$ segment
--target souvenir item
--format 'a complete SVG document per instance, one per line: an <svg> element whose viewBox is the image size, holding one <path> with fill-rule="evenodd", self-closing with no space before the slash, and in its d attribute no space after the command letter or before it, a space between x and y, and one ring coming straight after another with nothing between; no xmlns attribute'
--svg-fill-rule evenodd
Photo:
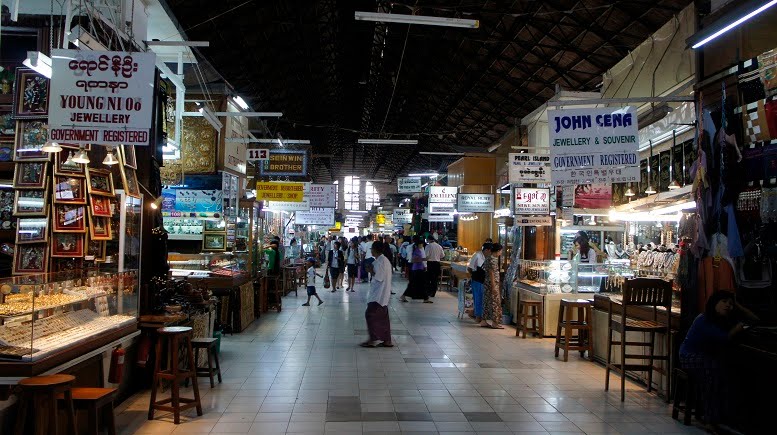
<svg viewBox="0 0 777 435"><path fill-rule="evenodd" d="M226 227L224 220L204 220L204 232L214 232L225 233Z"/></svg>
<svg viewBox="0 0 777 435"><path fill-rule="evenodd" d="M90 208L92 216L107 217L111 218L112 214L111 202L108 197L104 197L93 195L92 194L90 202Z"/></svg>
<svg viewBox="0 0 777 435"><path fill-rule="evenodd" d="M49 92L49 85L50 81L45 77L31 69L25 68L16 68L15 93L15 100L13 110L14 117L17 119L44 118L48 116Z"/></svg>
<svg viewBox="0 0 777 435"><path fill-rule="evenodd" d="M48 202L46 201L48 194L47 190L17 190L15 193L15 197L13 213L14 216L47 216L48 206Z"/></svg>
<svg viewBox="0 0 777 435"><path fill-rule="evenodd" d="M120 147L121 151L121 155L123 162L124 166L134 169L137 169L137 164L135 150L134 146L130 145L123 145Z"/></svg>
<svg viewBox="0 0 777 435"><path fill-rule="evenodd" d="M82 257L84 254L84 234L64 233L55 233L52 235L51 250L51 257Z"/></svg>
<svg viewBox="0 0 777 435"><path fill-rule="evenodd" d="M87 243L86 252L86 256L94 257L94 261L99 262L104 262L106 258L106 241L102 241L94 240L90 237Z"/></svg>
<svg viewBox="0 0 777 435"><path fill-rule="evenodd" d="M137 177L136 170L128 167L120 170L122 177L123 186L125 193L129 196L141 199L141 194Z"/></svg>
<svg viewBox="0 0 777 435"><path fill-rule="evenodd" d="M111 225L110 218L89 215L89 232L91 240L101 241L106 240L111 240L112 238Z"/></svg>
<svg viewBox="0 0 777 435"><path fill-rule="evenodd" d="M226 234L210 233L212 234L205 234L203 240L203 250L208 251L222 251L226 250Z"/></svg>
<svg viewBox="0 0 777 435"><path fill-rule="evenodd" d="M14 182L13 185L15 189L45 189L47 180L46 176L47 170L47 164L43 162L24 162L15 164Z"/></svg>
<svg viewBox="0 0 777 435"><path fill-rule="evenodd" d="M86 172L88 183L88 192L93 195L115 196L113 184L112 175L109 171L89 168L87 166Z"/></svg>
<svg viewBox="0 0 777 435"><path fill-rule="evenodd" d="M76 154L72 151L64 150L56 155L55 159L54 172L56 175L76 177L85 177L85 166L72 161L72 157Z"/></svg>
<svg viewBox="0 0 777 435"><path fill-rule="evenodd" d="M54 203L86 204L86 192L85 179L83 178L64 176L54 176L54 188L55 194L54 199Z"/></svg>
<svg viewBox="0 0 777 435"><path fill-rule="evenodd" d="M86 231L86 226L85 205L55 204L54 206L53 227L53 232L69 232L82 233Z"/></svg>
<svg viewBox="0 0 777 435"><path fill-rule="evenodd" d="M50 154L40 150L46 142L48 137L48 133L45 121L29 120L22 120L17 122L15 142L14 157L15 161L50 161Z"/></svg>
<svg viewBox="0 0 777 435"><path fill-rule="evenodd" d="M48 265L48 244L23 244L16 247L14 254L14 259L13 274L17 275L39 273L46 273Z"/></svg>
<svg viewBox="0 0 777 435"><path fill-rule="evenodd" d="M17 223L16 244L39 243L44 243L48 241L48 218L24 218L22 219L18 219Z"/></svg>

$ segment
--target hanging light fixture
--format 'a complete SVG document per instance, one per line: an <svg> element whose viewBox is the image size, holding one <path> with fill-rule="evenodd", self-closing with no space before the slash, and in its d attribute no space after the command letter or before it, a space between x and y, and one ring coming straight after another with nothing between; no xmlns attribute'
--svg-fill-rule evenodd
<svg viewBox="0 0 777 435"><path fill-rule="evenodd" d="M674 168L674 153L676 145L676 132L673 128L672 133L672 147L670 153L671 158L670 163L670 176L671 182L668 187L669 190L675 190L681 187L677 182L674 176L673 170Z"/></svg>
<svg viewBox="0 0 777 435"><path fill-rule="evenodd" d="M107 149L107 154L102 163L105 165L111 166L119 163L119 161L116 157L113 146L109 146Z"/></svg>
<svg viewBox="0 0 777 435"><path fill-rule="evenodd" d="M74 156L72 159L73 162L80 164L86 164L90 163L90 159L89 158L86 149L85 151L85 147L81 146L78 151Z"/></svg>
<svg viewBox="0 0 777 435"><path fill-rule="evenodd" d="M628 197L632 197L636 195L631 186L631 183L628 188L624 194L624 196Z"/></svg>
<svg viewBox="0 0 777 435"><path fill-rule="evenodd" d="M69 151L68 156L65 162L65 164L70 165L76 164L77 163L73 161L74 155L73 151Z"/></svg>
<svg viewBox="0 0 777 435"><path fill-rule="evenodd" d="M649 141L650 154L647 165L647 170L648 186L645 191L647 195L658 193L652 185L651 170L651 164L653 155L652 151L652 140Z"/></svg>
<svg viewBox="0 0 777 435"><path fill-rule="evenodd" d="M62 147L56 142L50 140L46 140L48 141L41 147L41 151L49 153L57 153L61 151L62 151Z"/></svg>
<svg viewBox="0 0 777 435"><path fill-rule="evenodd" d="M152 202L149 205L151 209L156 210L160 208L164 198L165 197L161 196L157 198Z"/></svg>

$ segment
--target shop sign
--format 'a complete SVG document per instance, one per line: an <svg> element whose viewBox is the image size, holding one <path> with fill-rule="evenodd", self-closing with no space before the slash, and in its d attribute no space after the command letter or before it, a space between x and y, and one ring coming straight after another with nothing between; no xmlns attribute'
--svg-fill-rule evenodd
<svg viewBox="0 0 777 435"><path fill-rule="evenodd" d="M293 202L302 202L306 195L307 190L306 187L310 183L294 182L268 182L258 181L256 184L256 200L280 201Z"/></svg>
<svg viewBox="0 0 777 435"><path fill-rule="evenodd" d="M162 212L179 213L183 216L205 214L221 213L223 210L223 190L202 190L180 189L163 189L162 194L163 198L162 207Z"/></svg>
<svg viewBox="0 0 777 435"><path fill-rule="evenodd" d="M513 203L514 214L519 215L523 214L532 215L548 215L550 212L550 196L549 189L545 188L516 188Z"/></svg>
<svg viewBox="0 0 777 435"><path fill-rule="evenodd" d="M612 184L582 184L574 187L574 207L577 208L600 209L608 209L612 204Z"/></svg>
<svg viewBox="0 0 777 435"><path fill-rule="evenodd" d="M514 221L514 226L547 226L552 225L552 216L515 216Z"/></svg>
<svg viewBox="0 0 777 435"><path fill-rule="evenodd" d="M432 203L443 204L451 204L455 206L457 198L457 188L448 186L431 186L429 189L429 199L428 201L431 205Z"/></svg>
<svg viewBox="0 0 777 435"><path fill-rule="evenodd" d="M87 144L148 146L150 142L150 131L152 123L153 95L155 79L155 53L73 50L57 50L52 51L52 74L50 95L49 126L49 138L60 143L83 145Z"/></svg>
<svg viewBox="0 0 777 435"><path fill-rule="evenodd" d="M309 191L311 207L317 207L336 208L337 186L332 184L311 184L310 193Z"/></svg>
<svg viewBox="0 0 777 435"><path fill-rule="evenodd" d="M416 193L421 192L422 188L421 177L397 177L398 189L398 193Z"/></svg>
<svg viewBox="0 0 777 435"><path fill-rule="evenodd" d="M307 211L299 211L295 213L295 223L298 225L316 225L333 226L335 223L335 209L333 208L312 207Z"/></svg>
<svg viewBox="0 0 777 435"><path fill-rule="evenodd" d="M259 167L261 176L294 176L303 177L307 175L308 169L308 150L274 149L270 151L269 159L264 161Z"/></svg>
<svg viewBox="0 0 777 435"><path fill-rule="evenodd" d="M376 223L380 225L385 225L386 220L384 215L380 214L376 215Z"/></svg>
<svg viewBox="0 0 777 435"><path fill-rule="evenodd" d="M346 227L360 227L362 226L363 218L351 217L346 217L345 224Z"/></svg>
<svg viewBox="0 0 777 435"><path fill-rule="evenodd" d="M451 204L437 203L430 203L429 206L429 213L455 213L456 209L455 203Z"/></svg>
<svg viewBox="0 0 777 435"><path fill-rule="evenodd" d="M551 183L551 156L547 154L508 153L509 177L509 182L513 184L518 183Z"/></svg>
<svg viewBox="0 0 777 435"><path fill-rule="evenodd" d="M268 149L246 149L246 156L245 160L248 162L264 161L269 160L270 150Z"/></svg>
<svg viewBox="0 0 777 435"><path fill-rule="evenodd" d="M639 161L638 150L639 140L636 108L629 106L618 108L596 108L548 110L549 133L551 156L552 182L555 185L574 185L592 183L634 182L639 180Z"/></svg>
<svg viewBox="0 0 777 435"><path fill-rule="evenodd" d="M454 218L453 219L453 214L446 213L438 214L430 213L427 218L428 223L429 222L453 222Z"/></svg>
<svg viewBox="0 0 777 435"><path fill-rule="evenodd" d="M489 213L494 211L494 194L466 194L458 193L458 200L457 211L461 213L478 212L485 212Z"/></svg>
<svg viewBox="0 0 777 435"><path fill-rule="evenodd" d="M411 223L412 219L412 211L409 209L395 209L393 213L393 222L396 224L402 224Z"/></svg>
<svg viewBox="0 0 777 435"><path fill-rule="evenodd" d="M306 196L302 201L297 202L281 201L267 201L264 209L268 210L277 211L295 212L302 211L310 211L310 204L309 200Z"/></svg>

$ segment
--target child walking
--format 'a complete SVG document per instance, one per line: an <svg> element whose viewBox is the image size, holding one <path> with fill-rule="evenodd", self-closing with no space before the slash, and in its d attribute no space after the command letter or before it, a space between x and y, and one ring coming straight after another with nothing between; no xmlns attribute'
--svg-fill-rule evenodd
<svg viewBox="0 0 777 435"><path fill-rule="evenodd" d="M315 296L319 301L318 305L320 305L324 302L317 294L315 284L315 277L317 276L322 277L322 275L316 273L315 268L315 258L309 257L306 261L307 272L306 276L307 298L307 302L301 306L310 306L310 300L312 296Z"/></svg>

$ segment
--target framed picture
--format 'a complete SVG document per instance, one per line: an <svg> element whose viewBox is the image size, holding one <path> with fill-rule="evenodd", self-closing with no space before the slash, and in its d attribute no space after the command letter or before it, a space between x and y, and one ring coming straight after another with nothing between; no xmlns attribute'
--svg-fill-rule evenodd
<svg viewBox="0 0 777 435"><path fill-rule="evenodd" d="M10 107L6 110L4 105L0 110L0 136L7 136L13 138L15 134L16 123L11 112Z"/></svg>
<svg viewBox="0 0 777 435"><path fill-rule="evenodd" d="M226 234L212 233L208 234L204 234L203 243L203 251L226 251Z"/></svg>
<svg viewBox="0 0 777 435"><path fill-rule="evenodd" d="M107 242L105 241L94 240L89 238L87 242L86 251L86 256L90 256L94 257L94 261L99 262L104 262L106 259L106 250Z"/></svg>
<svg viewBox="0 0 777 435"><path fill-rule="evenodd" d="M82 233L86 232L86 217L85 213L86 209L84 205L58 204L54 204L53 229L54 233L59 232Z"/></svg>
<svg viewBox="0 0 777 435"><path fill-rule="evenodd" d="M93 216L90 213L89 220L89 232L91 240L102 241L112 240L111 225L110 218L105 217Z"/></svg>
<svg viewBox="0 0 777 435"><path fill-rule="evenodd" d="M16 230L17 220L13 216L14 201L15 197L15 192L12 188L4 187L0 187L0 229L5 230Z"/></svg>
<svg viewBox="0 0 777 435"><path fill-rule="evenodd" d="M85 180L84 178L64 176L60 176L54 175L54 188L55 192L54 199L54 203L82 204L86 204L86 192Z"/></svg>
<svg viewBox="0 0 777 435"><path fill-rule="evenodd" d="M88 192L93 195L111 196L111 197L115 196L111 171L90 168L86 167L86 174L88 182Z"/></svg>
<svg viewBox="0 0 777 435"><path fill-rule="evenodd" d="M40 273L46 273L48 266L48 256L49 250L47 244L23 244L16 247L14 254L13 274L18 275Z"/></svg>
<svg viewBox="0 0 777 435"><path fill-rule="evenodd" d="M84 257L84 234L64 233L55 233L52 235L51 252L51 257Z"/></svg>
<svg viewBox="0 0 777 435"><path fill-rule="evenodd" d="M13 161L14 136L8 136L0 135L0 162L9 162Z"/></svg>
<svg viewBox="0 0 777 435"><path fill-rule="evenodd" d="M142 197L141 194L138 180L136 170L128 167L120 171L122 175L122 179L123 185L125 192L128 196L134 197L139 199Z"/></svg>
<svg viewBox="0 0 777 435"><path fill-rule="evenodd" d="M48 130L45 121L29 120L21 120L17 122L14 149L14 161L50 161L50 154L40 150L46 142L48 137Z"/></svg>
<svg viewBox="0 0 777 435"><path fill-rule="evenodd" d="M121 145L120 148L121 152L121 156L124 166L134 169L137 169L137 163L136 158L135 149L133 145Z"/></svg>
<svg viewBox="0 0 777 435"><path fill-rule="evenodd" d="M14 179L13 185L15 189L45 189L47 182L47 163L41 162L24 162L15 164Z"/></svg>
<svg viewBox="0 0 777 435"><path fill-rule="evenodd" d="M27 68L17 68L15 80L13 115L17 119L44 118L48 116L49 102L49 92L50 80L31 69Z"/></svg>
<svg viewBox="0 0 777 435"><path fill-rule="evenodd" d="M48 241L48 218L23 218L17 220L16 244L40 243L44 243Z"/></svg>
<svg viewBox="0 0 777 435"><path fill-rule="evenodd" d="M224 219L218 220L204 220L204 227L203 232L214 232L225 233L226 229L226 225Z"/></svg>
<svg viewBox="0 0 777 435"><path fill-rule="evenodd" d="M13 214L15 216L27 216L29 217L48 216L48 190L16 190L15 195Z"/></svg>
<svg viewBox="0 0 777 435"><path fill-rule="evenodd" d="M72 157L75 153L72 151L64 150L55 155L54 174L57 175L75 177L85 177L85 166L74 162L72 162Z"/></svg>
<svg viewBox="0 0 777 435"><path fill-rule="evenodd" d="M90 208L92 216L106 217L110 218L112 214L111 202L109 198L100 196L92 195L90 198Z"/></svg>

